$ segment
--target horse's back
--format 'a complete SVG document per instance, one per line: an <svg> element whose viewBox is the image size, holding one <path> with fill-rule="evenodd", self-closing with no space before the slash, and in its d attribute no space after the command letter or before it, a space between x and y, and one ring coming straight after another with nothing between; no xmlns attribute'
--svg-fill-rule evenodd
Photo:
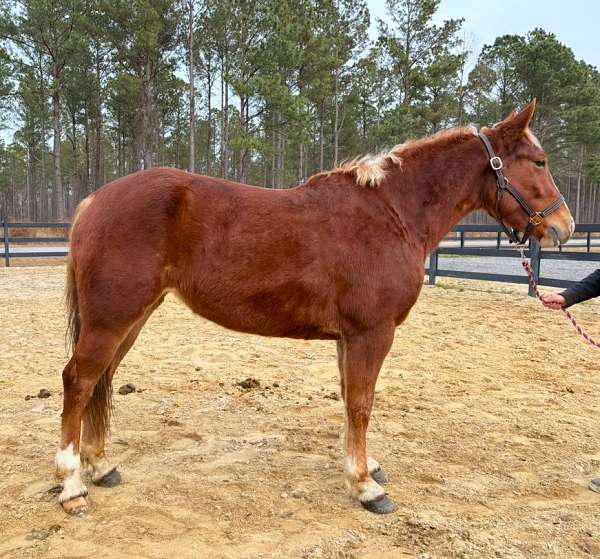
<svg viewBox="0 0 600 559"><path fill-rule="evenodd" d="M298 189L277 191L248 186L171 169L156 168L120 178L97 191L82 204L75 219L71 240L72 254L77 273L83 283L93 281L97 308L102 308L106 301L118 301L125 321L142 302L146 305L167 291L174 291L197 313L229 328L269 335L300 337L335 337L334 296L330 279L334 268L333 253L322 240L326 220L321 207Z"/></svg>

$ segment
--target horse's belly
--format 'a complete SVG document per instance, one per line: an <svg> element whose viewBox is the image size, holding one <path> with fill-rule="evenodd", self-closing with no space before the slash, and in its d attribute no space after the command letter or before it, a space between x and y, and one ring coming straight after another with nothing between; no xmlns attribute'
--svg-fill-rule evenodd
<svg viewBox="0 0 600 559"><path fill-rule="evenodd" d="M315 297L303 297L296 291L294 295L286 294L286 290L279 289L248 292L239 289L224 289L222 284L220 289L204 289L197 291L179 293L182 300L197 314L226 328L241 332L265 336L304 339L339 339L332 308L321 300L317 301Z"/></svg>

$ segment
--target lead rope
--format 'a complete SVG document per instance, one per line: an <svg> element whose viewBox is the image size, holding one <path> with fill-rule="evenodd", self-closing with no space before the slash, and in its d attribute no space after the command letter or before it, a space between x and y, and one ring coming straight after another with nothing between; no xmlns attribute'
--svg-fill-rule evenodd
<svg viewBox="0 0 600 559"><path fill-rule="evenodd" d="M569 320L576 331L586 342L596 348L600 348L600 343L597 342L586 333L579 325L569 310L565 308L561 308L562 311L568 320ZM543 303L542 297L539 291L538 286L533 276L530 264L526 258L524 248L519 246L519 250L522 258L522 265L526 272L528 277L528 280L535 293L536 297Z"/></svg>

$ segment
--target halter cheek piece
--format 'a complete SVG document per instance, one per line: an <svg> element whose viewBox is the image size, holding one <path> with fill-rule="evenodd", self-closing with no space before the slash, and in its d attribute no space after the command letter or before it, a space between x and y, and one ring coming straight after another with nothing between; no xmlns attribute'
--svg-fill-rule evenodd
<svg viewBox="0 0 600 559"><path fill-rule="evenodd" d="M522 245L526 243L535 227L543 223L544 219L561 207L565 202L564 197L562 195L546 209L540 212L534 211L514 187L510 183L502 171L503 163L500 157L496 155L492 145L488 137L484 134L480 132L478 135L484 146L489 157L489 162L492 169L496 175L497 188L496 195L496 218L508 237L511 243ZM509 228L504 222L500 210L500 202L502 197L505 192L511 195L528 215L529 221L526 229L520 239L518 233L514 228Z"/></svg>

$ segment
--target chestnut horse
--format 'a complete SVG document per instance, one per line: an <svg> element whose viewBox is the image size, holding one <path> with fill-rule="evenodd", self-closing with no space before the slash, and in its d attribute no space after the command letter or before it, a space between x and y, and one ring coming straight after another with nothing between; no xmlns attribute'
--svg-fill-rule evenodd
<svg viewBox="0 0 600 559"><path fill-rule="evenodd" d="M166 168L156 168L131 174L105 186L81 202L72 225L67 293L73 354L63 373L64 397L61 441L56 457L57 474L63 485L59 499L65 511L79 515L87 509L87 490L81 478L81 463L91 466L93 483L112 485L121 480L115 466L105 455L105 439L111 406L111 383L117 367L135 341L146 320L172 291L194 312L229 329L259 335L336 341L345 417L343 440L345 480L351 495L371 512L390 513L395 507L378 481L384 481L378 463L367 456L366 437L379 370L392 344L395 328L405 320L421 291L426 256L464 216L480 208L496 216L496 178L485 146L472 128L459 128L397 147L377 157L364 157L310 178L304 185L286 190L268 190ZM539 212L560 198L542 149L528 127L535 108L535 103L483 132L503 164L503 172L530 207ZM538 222L531 233L545 246L567 241L574 227L569 210L562 202L556 211ZM504 195L498 205L505 222L521 231L528 227L528 216L513 197Z"/></svg>

